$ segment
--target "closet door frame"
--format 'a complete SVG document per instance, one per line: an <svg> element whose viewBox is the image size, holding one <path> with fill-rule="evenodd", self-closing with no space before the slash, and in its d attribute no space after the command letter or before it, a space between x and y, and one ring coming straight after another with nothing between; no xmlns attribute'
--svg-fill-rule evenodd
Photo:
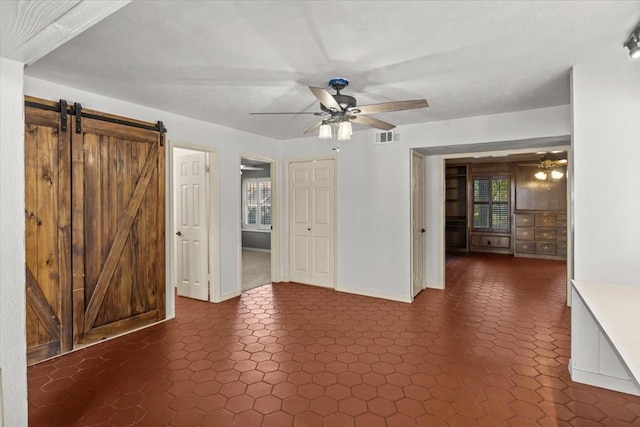
<svg viewBox="0 0 640 427"><path fill-rule="evenodd" d="M333 254L333 258L331 261L333 265L333 272L332 283L329 287L325 284L318 284L319 286L337 289L338 285L339 270L338 259L338 228L337 224L338 220L338 199L337 195L338 191L337 185L338 181L338 159L336 155L328 156L293 158L286 160L285 174L285 187L286 201L285 218L286 224L285 228L284 251L287 255L285 258L285 264L283 274L283 280L287 281L291 281L291 274L292 248L290 243L292 222L291 213L291 194L290 175L293 164L328 160L333 161L333 193L331 201L333 205L333 240L332 244Z"/></svg>

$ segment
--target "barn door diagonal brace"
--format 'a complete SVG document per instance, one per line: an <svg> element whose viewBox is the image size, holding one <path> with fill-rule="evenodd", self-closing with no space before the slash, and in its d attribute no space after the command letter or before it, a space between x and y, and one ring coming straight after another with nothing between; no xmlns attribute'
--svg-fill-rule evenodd
<svg viewBox="0 0 640 427"><path fill-rule="evenodd" d="M158 145L152 145L149 153L131 197L122 217L117 232L105 261L101 272L96 283L94 292L89 301L85 312L84 327L84 332L88 332L92 329L109 286L118 266L118 261L121 255L135 219L156 166L158 158Z"/></svg>
<svg viewBox="0 0 640 427"><path fill-rule="evenodd" d="M56 315L51 308L47 300L39 286L35 278L28 267L26 267L26 299L34 311L42 325L49 335L52 340L60 340L60 323Z"/></svg>

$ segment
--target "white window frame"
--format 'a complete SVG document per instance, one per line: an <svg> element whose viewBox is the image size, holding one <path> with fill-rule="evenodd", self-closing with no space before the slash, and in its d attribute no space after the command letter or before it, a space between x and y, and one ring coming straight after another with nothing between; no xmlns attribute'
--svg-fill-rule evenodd
<svg viewBox="0 0 640 427"><path fill-rule="evenodd" d="M272 229L272 224L264 225L260 223L260 213L262 202L259 198L259 193L260 183L267 182L272 186L271 178L249 178L243 179L242 186L242 229L269 231ZM256 183L258 188L258 197L256 209L256 224L249 224L247 221L248 217L247 188L249 183Z"/></svg>

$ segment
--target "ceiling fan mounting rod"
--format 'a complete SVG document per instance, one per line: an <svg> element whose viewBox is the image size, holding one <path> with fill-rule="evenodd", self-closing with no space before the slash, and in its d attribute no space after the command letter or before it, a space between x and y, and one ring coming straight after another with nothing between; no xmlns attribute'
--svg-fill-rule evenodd
<svg viewBox="0 0 640 427"><path fill-rule="evenodd" d="M347 79L343 78L334 78L329 81L328 86L337 91L337 95L340 95L340 91L349 85L349 81Z"/></svg>

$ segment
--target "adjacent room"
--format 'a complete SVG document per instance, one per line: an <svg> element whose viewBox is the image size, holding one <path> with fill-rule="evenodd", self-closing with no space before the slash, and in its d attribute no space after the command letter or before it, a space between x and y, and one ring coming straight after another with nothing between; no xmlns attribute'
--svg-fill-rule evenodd
<svg viewBox="0 0 640 427"><path fill-rule="evenodd" d="M635 214L640 204L640 1L407 2L403 1L65 1L7 0L0 2L0 254L0 424L10 426L481 426L640 426L640 224Z"/></svg>
<svg viewBox="0 0 640 427"><path fill-rule="evenodd" d="M271 238L272 226L271 203L271 163L242 158L240 167L241 171L242 223L241 229L242 237L242 290L246 291L266 284L271 283Z"/></svg>

